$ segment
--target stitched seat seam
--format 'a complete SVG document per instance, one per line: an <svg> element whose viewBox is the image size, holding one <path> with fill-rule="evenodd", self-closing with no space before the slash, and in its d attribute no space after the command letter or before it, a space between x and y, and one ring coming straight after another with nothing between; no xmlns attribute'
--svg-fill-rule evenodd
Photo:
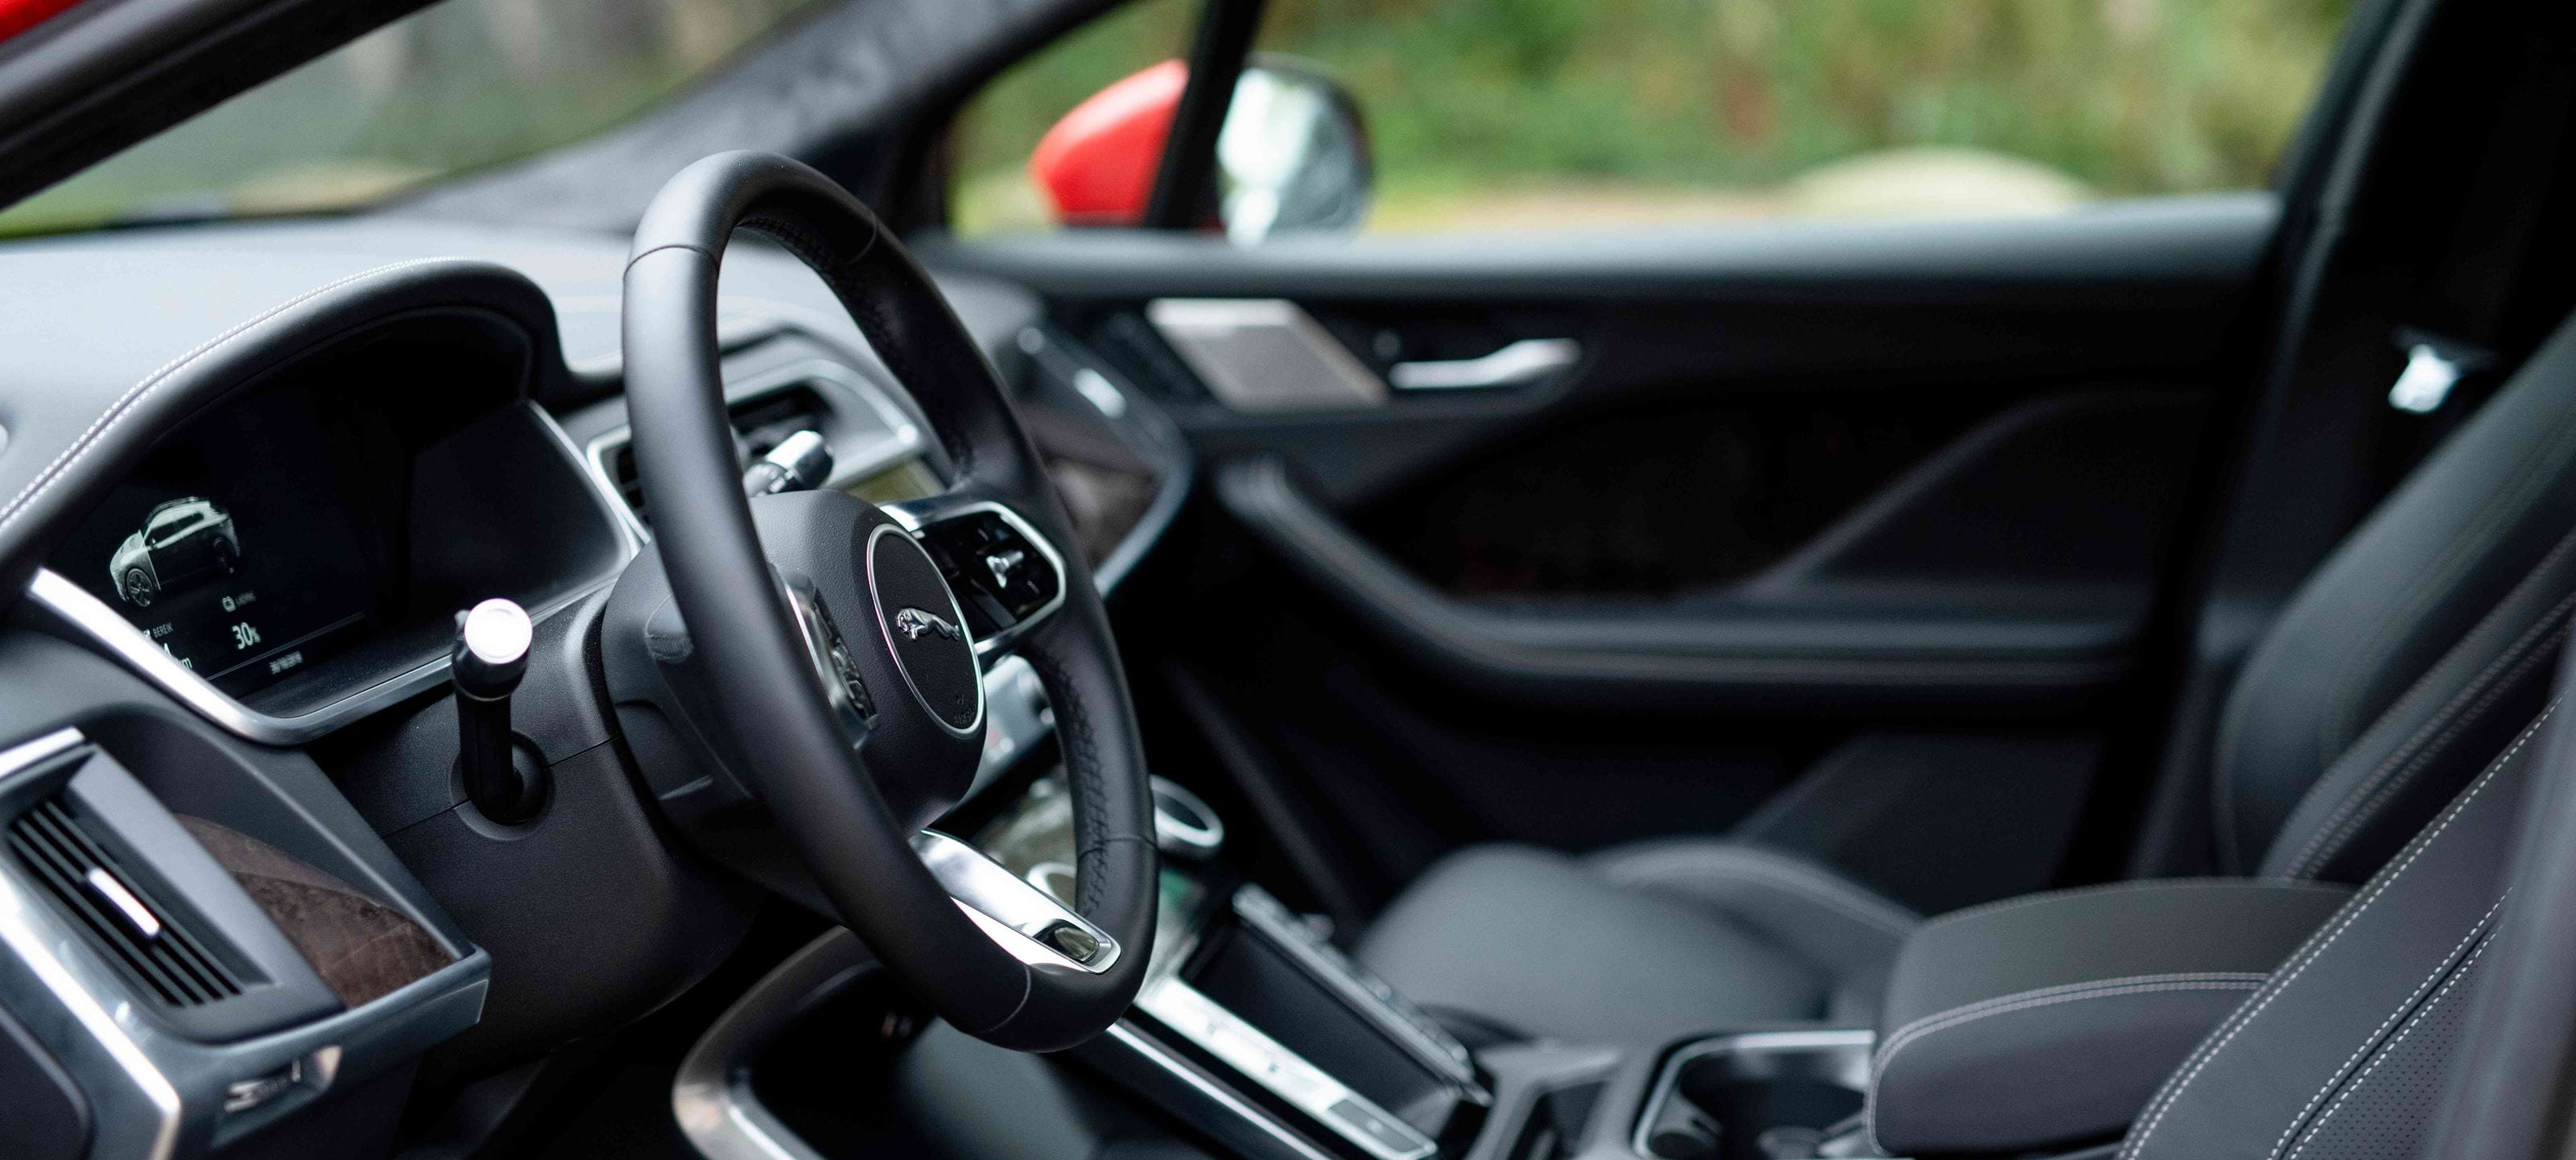
<svg viewBox="0 0 2576 1160"><path fill-rule="evenodd" d="M2384 871L2356 901L2346 904L2342 917L2314 936L2294 957L2287 969L2212 1034L2158 1094L2137 1133L2124 1142L2116 1160L2130 1160L2142 1152L2163 1119L2201 1073L2270 1003L2297 981L2299 977L2416 864L2425 850L2430 849L2544 726L2560 703L2554 699L2516 741L2442 814L2432 828L2409 844L2395 865Z"/></svg>
<svg viewBox="0 0 2576 1160"><path fill-rule="evenodd" d="M1877 1116L1879 1083L1901 1050L1938 1032L1995 1016L2089 999L2203 991L2253 991L2268 977L2259 973L2240 973L2232 977L2182 981L2183 976L2140 976L2144 979L2166 978L2173 981L2122 984L2122 980L2106 980L2099 984L2044 989L2001 998L2007 1002L1987 1001L1983 1010L1958 1009L1931 1018L1947 1020L1926 1027L1921 1019L1893 1037L1873 1062L1870 1085L1865 1100L1865 1125L1873 1144L1878 1140Z"/></svg>

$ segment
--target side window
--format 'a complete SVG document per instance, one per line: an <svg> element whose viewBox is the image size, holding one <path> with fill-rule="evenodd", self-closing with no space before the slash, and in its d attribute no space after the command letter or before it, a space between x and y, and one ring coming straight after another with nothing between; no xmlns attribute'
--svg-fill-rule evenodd
<svg viewBox="0 0 2576 1160"><path fill-rule="evenodd" d="M1185 73L1178 61L1188 53L1190 35L1200 15L1201 0L1133 0L1056 40L1000 74L973 97L960 112L949 136L951 184L948 210L951 230L964 237L1040 231L1063 223L1063 213L1030 177L1030 161L1042 138L1068 112L1116 82L1163 64L1174 96ZM1138 143L1143 163L1118 176L1133 185L1137 171L1149 182L1163 145L1163 129L1156 125L1149 141Z"/></svg>
<svg viewBox="0 0 2576 1160"><path fill-rule="evenodd" d="M1161 225L1221 226L1240 243L1299 232L1482 233L1865 216L2001 216L2055 213L2102 199L2259 187L2306 111L2351 0L1267 0L1213 150L1212 212ZM1178 54L1137 37L1146 10L1177 46L1199 13L1148 0L1027 61L989 89L961 130L955 219L961 233L1141 222L1141 207L1103 198L1103 188L1134 186L1138 143L1162 145L1184 69L1168 65L1157 91L1145 67ZM1007 221L984 208L1016 163L1020 215ZM989 132L976 115L999 121L1006 95L1016 136ZM1113 40L1119 51L1065 51L1083 37ZM1124 150L1096 144L1123 129ZM1209 14L1246 0L1208 0Z"/></svg>

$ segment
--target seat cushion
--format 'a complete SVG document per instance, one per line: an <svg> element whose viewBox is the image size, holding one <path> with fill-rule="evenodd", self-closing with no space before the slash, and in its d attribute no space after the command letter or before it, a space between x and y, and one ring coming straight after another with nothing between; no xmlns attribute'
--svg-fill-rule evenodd
<svg viewBox="0 0 2576 1160"><path fill-rule="evenodd" d="M1907 910L1810 862L1736 843L1694 839L1621 847L1581 859L1525 846L1485 845L1455 853L1424 874L1380 917L1359 945L1360 960L1398 990L1436 1014L1517 1036L1606 1043L1652 1043L1753 1025L1828 1019L1866 1025L1888 962L1918 919Z"/></svg>

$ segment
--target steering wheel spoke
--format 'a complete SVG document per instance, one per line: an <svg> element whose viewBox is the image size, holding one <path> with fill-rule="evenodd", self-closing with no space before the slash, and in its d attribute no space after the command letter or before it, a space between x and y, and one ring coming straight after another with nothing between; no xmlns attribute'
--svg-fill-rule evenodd
<svg viewBox="0 0 2576 1160"><path fill-rule="evenodd" d="M1068 967L1096 974L1114 967L1123 950L1113 936L964 841L936 830L923 830L911 841L915 852L968 918L1000 947L1029 965Z"/></svg>
<svg viewBox="0 0 2576 1160"><path fill-rule="evenodd" d="M965 491L885 506L886 513L921 542L953 589L969 623L964 627L987 666L1006 653L1012 643L1062 608L1068 588L1064 556L1054 543L1009 504ZM906 625L905 632L940 632L939 624Z"/></svg>

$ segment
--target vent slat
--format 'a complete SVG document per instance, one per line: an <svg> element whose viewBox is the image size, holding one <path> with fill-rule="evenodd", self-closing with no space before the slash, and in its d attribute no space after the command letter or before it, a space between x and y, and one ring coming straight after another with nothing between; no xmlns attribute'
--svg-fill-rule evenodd
<svg viewBox="0 0 2576 1160"><path fill-rule="evenodd" d="M131 944L133 940L120 921L108 914L83 885L86 868L54 829L53 819L32 817L21 823L26 833L13 833L11 845L36 872L56 898L107 950L167 1002L185 999L189 1006L205 998Z"/></svg>
<svg viewBox="0 0 2576 1160"><path fill-rule="evenodd" d="M54 889L101 939L157 992L178 1005L196 1005L222 996L220 989L192 977L190 972L139 941L123 920L98 901L86 885L87 870L94 866L108 866L113 874L113 863L72 821L59 802L53 800L24 820L47 845L56 874Z"/></svg>
<svg viewBox="0 0 2576 1160"><path fill-rule="evenodd" d="M729 409L728 418L745 449L755 457L769 452L781 438L803 428L829 432L832 405L820 395L814 382L806 379L749 400L735 402ZM609 474L616 490L640 524L649 528L652 522L638 474L631 440L615 446L607 455Z"/></svg>
<svg viewBox="0 0 2576 1160"><path fill-rule="evenodd" d="M75 818L62 798L56 797L40 804L9 825L7 845L20 863L48 890L59 907L86 929L96 943L136 981L172 1007L195 1006L242 994L242 983L195 934L176 923L170 909L157 904ZM122 915L110 912L86 883L92 869L104 869L162 922L159 938L143 939Z"/></svg>

